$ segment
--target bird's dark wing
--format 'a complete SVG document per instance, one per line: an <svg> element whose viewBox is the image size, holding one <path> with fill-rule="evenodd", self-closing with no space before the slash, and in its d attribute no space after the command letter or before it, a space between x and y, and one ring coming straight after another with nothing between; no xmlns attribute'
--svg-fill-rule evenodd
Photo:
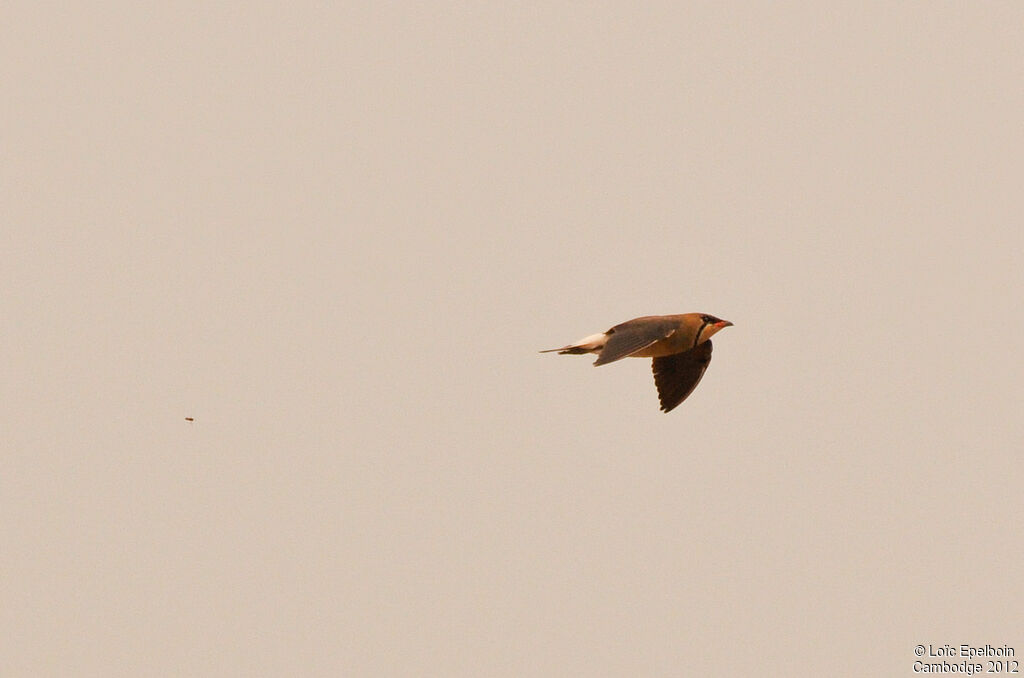
<svg viewBox="0 0 1024 678"><path fill-rule="evenodd" d="M653 359L652 367L662 411L669 412L686 399L699 383L711 359L712 342L707 340L690 350L680 353Z"/></svg>
<svg viewBox="0 0 1024 678"><path fill-rule="evenodd" d="M678 324L670 320L652 317L644 317L631 320L611 328L607 333L608 338L598 358L593 364L599 366L624 358L657 342L664 339L677 329Z"/></svg>

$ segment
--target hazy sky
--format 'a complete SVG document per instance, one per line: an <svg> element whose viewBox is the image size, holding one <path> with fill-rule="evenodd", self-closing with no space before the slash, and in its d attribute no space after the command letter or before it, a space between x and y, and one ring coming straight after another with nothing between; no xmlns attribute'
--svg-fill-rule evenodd
<svg viewBox="0 0 1024 678"><path fill-rule="evenodd" d="M11 3L0 22L2 279L0 345L7 364L0 385L0 676L912 676L915 644L1010 644L1024 662L1023 360L1024 5L1017 2L683 3L92 3L89 7ZM715 357L698 390L673 413L660 413L647 359L591 368L591 358L536 354L638 315L709 312L736 323L715 338Z"/></svg>

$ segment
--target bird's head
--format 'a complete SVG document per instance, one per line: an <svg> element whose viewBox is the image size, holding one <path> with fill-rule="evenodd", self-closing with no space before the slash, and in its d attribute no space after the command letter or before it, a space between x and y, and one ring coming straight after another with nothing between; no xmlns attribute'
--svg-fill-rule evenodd
<svg viewBox="0 0 1024 678"><path fill-rule="evenodd" d="M707 314L699 314L699 326L703 329L699 330L699 341L704 341L722 329L734 325L729 321L720 319L714 316Z"/></svg>

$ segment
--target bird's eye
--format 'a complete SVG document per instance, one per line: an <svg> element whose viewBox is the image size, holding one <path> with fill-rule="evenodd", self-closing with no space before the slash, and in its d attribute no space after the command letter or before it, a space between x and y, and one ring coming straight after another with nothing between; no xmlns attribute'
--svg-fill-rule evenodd
<svg viewBox="0 0 1024 678"><path fill-rule="evenodd" d="M711 323L713 320L710 316L706 315L702 315L701 318L702 322L707 323Z"/></svg>

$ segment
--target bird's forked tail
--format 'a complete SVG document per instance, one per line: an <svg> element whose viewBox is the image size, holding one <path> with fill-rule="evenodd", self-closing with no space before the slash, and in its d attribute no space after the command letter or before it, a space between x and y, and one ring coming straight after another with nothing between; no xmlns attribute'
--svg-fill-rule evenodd
<svg viewBox="0 0 1024 678"><path fill-rule="evenodd" d="M602 333L591 335L572 344L559 348L540 351L540 353L555 352L574 355L599 352L603 347L607 339L607 333Z"/></svg>

